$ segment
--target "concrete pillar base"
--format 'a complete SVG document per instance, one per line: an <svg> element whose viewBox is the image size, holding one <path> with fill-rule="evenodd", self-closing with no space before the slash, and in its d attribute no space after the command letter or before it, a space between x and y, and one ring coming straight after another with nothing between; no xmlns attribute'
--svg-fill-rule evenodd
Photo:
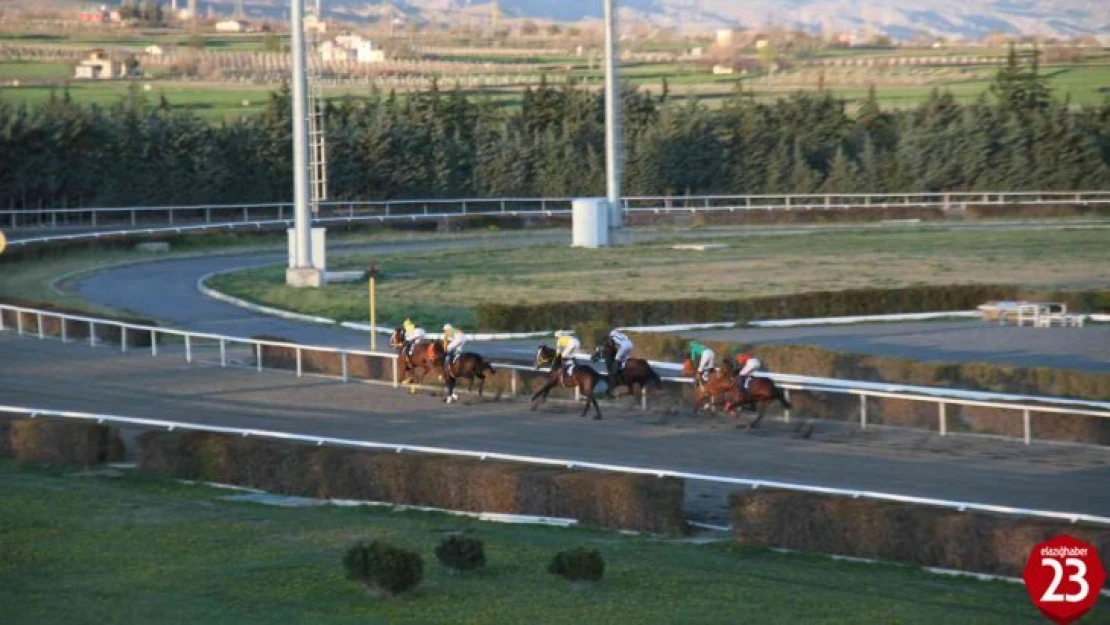
<svg viewBox="0 0 1110 625"><path fill-rule="evenodd" d="M326 276L324 272L315 268L287 268L286 277L287 285L298 288L303 287L309 287L318 288L326 285Z"/></svg>

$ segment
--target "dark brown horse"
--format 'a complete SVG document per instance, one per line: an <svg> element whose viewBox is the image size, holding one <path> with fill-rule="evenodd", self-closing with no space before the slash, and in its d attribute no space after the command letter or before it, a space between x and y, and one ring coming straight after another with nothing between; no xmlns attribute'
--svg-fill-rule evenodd
<svg viewBox="0 0 1110 625"><path fill-rule="evenodd" d="M435 340L426 338L418 340L411 347L411 356L404 346L404 328L398 327L392 332L389 345L396 350L401 364L403 374L401 383L415 382L422 384L427 374L439 364L434 355L434 348ZM422 370L419 380L415 380L414 373L417 368Z"/></svg>
<svg viewBox="0 0 1110 625"><path fill-rule="evenodd" d="M540 399L545 400L552 389L558 386L570 389L577 388L580 394L584 396L586 404L580 416L585 417L591 404L595 407L595 420L603 419L594 393L602 376L590 366L574 366L570 374L564 373L562 356L555 350L545 345L540 345L537 351L535 362L535 367L539 369L544 366L550 366L550 373L544 386L532 396L532 410L536 410Z"/></svg>
<svg viewBox="0 0 1110 625"><path fill-rule="evenodd" d="M471 352L462 352L451 362L447 364L444 342L441 338L432 342L432 350L436 363L443 369L446 386L446 396L445 401L449 403L458 399L454 392L458 379L469 379L468 391L472 390L476 378L478 381L478 396L482 398L486 371L492 375L496 373L491 364L485 361L481 355Z"/></svg>
<svg viewBox="0 0 1110 625"><path fill-rule="evenodd" d="M629 389L629 394L635 395L637 384L642 392L650 382L658 389L662 387L662 380L646 360L637 358L630 358L622 370L615 360L618 347L611 337L607 337L595 350L592 361L604 360L610 383L608 394L612 398L612 392L616 387L625 386Z"/></svg>

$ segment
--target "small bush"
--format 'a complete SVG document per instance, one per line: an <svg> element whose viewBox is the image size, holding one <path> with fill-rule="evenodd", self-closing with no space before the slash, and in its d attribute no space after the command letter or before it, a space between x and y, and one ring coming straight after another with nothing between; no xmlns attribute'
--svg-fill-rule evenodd
<svg viewBox="0 0 1110 625"><path fill-rule="evenodd" d="M369 544L360 542L349 548L342 560L348 579L356 581L376 590L384 596L394 596L408 591L416 587L422 579L423 563L419 555L413 552L396 548L383 541L376 540Z"/></svg>
<svg viewBox="0 0 1110 625"><path fill-rule="evenodd" d="M481 540L461 535L451 535L443 540L435 551L438 561L444 566L457 571L469 571L481 569L485 566L486 560L484 552L484 544Z"/></svg>
<svg viewBox="0 0 1110 625"><path fill-rule="evenodd" d="M573 582L587 581L594 582L601 580L603 576L605 566L603 560L598 550L578 548L560 552L555 555L548 567L548 572L565 578Z"/></svg>

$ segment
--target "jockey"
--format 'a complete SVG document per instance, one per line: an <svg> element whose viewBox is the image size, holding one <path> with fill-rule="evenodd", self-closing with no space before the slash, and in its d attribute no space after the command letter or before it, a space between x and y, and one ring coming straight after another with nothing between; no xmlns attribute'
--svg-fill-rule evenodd
<svg viewBox="0 0 1110 625"><path fill-rule="evenodd" d="M453 363L458 357L461 352L462 347L468 342L468 338L461 329L454 328L450 323L443 326L443 339L445 346L445 355L444 364Z"/></svg>
<svg viewBox="0 0 1110 625"><path fill-rule="evenodd" d="M404 344L407 355L411 357L414 344L425 336L425 330L421 327L416 326L414 322L410 318L406 318L402 325L404 332Z"/></svg>
<svg viewBox="0 0 1110 625"><path fill-rule="evenodd" d="M562 357L566 373L570 373L574 366L574 356L581 346L579 339L574 336L572 332L564 331L558 331L555 335L559 337L556 346L556 352Z"/></svg>
<svg viewBox="0 0 1110 625"><path fill-rule="evenodd" d="M697 374L702 381L706 380L709 372L714 368L715 360L715 353L709 348L697 341L693 341L690 345L690 352L691 360L697 363Z"/></svg>
<svg viewBox="0 0 1110 625"><path fill-rule="evenodd" d="M736 357L736 362L741 368L738 374L739 379L742 388L746 390L750 384L751 380L751 374L762 367L761 361L757 358L745 352L740 354Z"/></svg>
<svg viewBox="0 0 1110 625"><path fill-rule="evenodd" d="M630 358L633 348L633 343L627 335L615 329L610 332L609 337L613 340L617 347L617 351L614 358L618 365L618 371L622 371Z"/></svg>

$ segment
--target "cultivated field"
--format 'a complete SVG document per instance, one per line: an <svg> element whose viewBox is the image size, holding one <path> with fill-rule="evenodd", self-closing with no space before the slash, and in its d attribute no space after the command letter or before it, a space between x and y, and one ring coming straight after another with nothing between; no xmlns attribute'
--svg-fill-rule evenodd
<svg viewBox="0 0 1110 625"><path fill-rule="evenodd" d="M883 231L755 236L705 239L728 247L704 251L673 250L667 242L595 250L575 249L554 245L512 249L460 250L395 255L377 258L385 275L378 285L379 318L390 323L414 315L429 327L444 321L473 325L473 306L483 302L512 303L693 298L724 299L859 288L889 288L924 285L1010 283L1049 289L1089 289L1110 286L1108 232L1104 229L1032 231ZM214 277L208 284L218 290L277 307L344 320L365 321L367 286L361 283L337 284L321 290L298 290L284 286L284 267L268 267ZM370 258L363 256L332 256L331 267L365 269Z"/></svg>
<svg viewBox="0 0 1110 625"><path fill-rule="evenodd" d="M0 553L0 605L5 605L5 623L142 623L163 622L256 623L296 622L483 623L778 623L782 622L1033 623L1040 619L1021 585L940 577L904 567L838 562L823 557L778 554L736 547L729 542L704 545L591 530L501 526L434 514L396 513L374 509L282 509L224 501L228 493L135 475L70 473L62 470L27 469L0 462ZM391 600L376 599L343 577L340 560L349 543L376 537L386 538L424 556L424 581L413 595ZM597 547L607 562L605 579L594 588L577 589L543 571L553 552L577 546ZM487 571L464 576L450 575L434 561L433 547L451 531L466 531L486 541Z"/></svg>
<svg viewBox="0 0 1110 625"><path fill-rule="evenodd" d="M672 96L695 98L716 107L739 88L756 100L770 100L797 91L827 90L844 98L852 105L865 98L872 84L883 107L913 107L935 90L951 92L959 101L971 101L985 93L1006 50L995 48L958 49L818 50L789 60L786 68L769 75L753 74L713 75L707 61L663 53L646 44L622 64L622 78L629 83L659 94L665 80ZM480 94L509 107L518 106L524 89L545 80L553 85L568 80L601 88L602 74L598 52L588 42L579 56L573 41L549 42L537 49L501 50L468 42L450 48L446 42L425 43L400 36L373 40L389 49L402 50L401 63L389 70L390 77L356 76L325 83L326 97L365 96L373 86L402 93L426 89L434 77L443 89L458 84L467 94ZM263 53L268 47L285 42L259 34L221 35L206 33L195 39L180 31L92 31L67 34L0 33L0 50L5 44L22 52L0 54L0 82L5 84L2 97L9 101L36 103L49 97L50 87L63 86L72 75L72 60L39 57L80 54L97 46L140 54L145 46L156 44L178 50L201 50L205 53ZM171 106L215 120L258 113L266 92L278 87L271 73L246 82L205 76L184 80L168 78L168 67L150 63L142 68L155 96L164 93ZM1069 98L1073 105L1095 105L1103 102L1110 79L1110 55L1094 49L1068 49L1064 56L1046 61L1042 69L1059 99ZM73 95L79 102L112 102L126 89L123 83L74 84ZM955 65L924 65L920 59L975 58L974 62ZM680 52L689 46L674 44L668 52ZM243 68L233 64L231 74L238 76ZM356 72L380 71L365 65ZM21 81L18 88L10 86L12 79ZM836 62L850 65L822 65Z"/></svg>

